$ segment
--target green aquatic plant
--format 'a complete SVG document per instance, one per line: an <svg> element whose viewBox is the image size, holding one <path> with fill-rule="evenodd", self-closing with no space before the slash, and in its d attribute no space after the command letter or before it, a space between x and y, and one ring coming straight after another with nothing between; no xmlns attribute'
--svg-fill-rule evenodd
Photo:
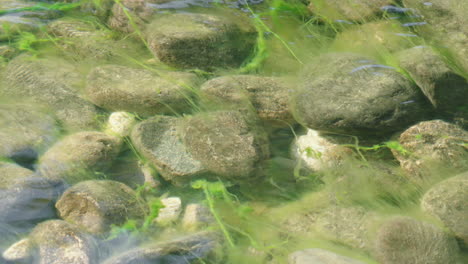
<svg viewBox="0 0 468 264"><path fill-rule="evenodd" d="M35 5L27 7L16 8L3 10L0 10L0 16L3 15L7 14L18 13L28 11L64 11L62 12L73 10L81 6L81 2L69 3L65 3L57 2L52 4L46 3L39 3Z"/></svg>

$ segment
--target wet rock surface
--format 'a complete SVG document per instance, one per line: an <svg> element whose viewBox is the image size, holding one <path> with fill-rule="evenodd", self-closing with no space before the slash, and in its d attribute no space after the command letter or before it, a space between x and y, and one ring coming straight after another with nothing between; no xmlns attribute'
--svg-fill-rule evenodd
<svg viewBox="0 0 468 264"><path fill-rule="evenodd" d="M60 59L38 59L28 56L20 56L11 61L7 67L2 80L5 83L1 87L0 94L5 97L10 99L14 98L22 101L38 103L38 104L49 107L54 111L56 116L66 129L73 130L97 127L98 116L100 112L95 106L79 96L77 85L82 80L75 67L68 62Z"/></svg>
<svg viewBox="0 0 468 264"><path fill-rule="evenodd" d="M117 137L94 131L86 131L72 134L59 141L53 146L39 159L38 170L40 174L47 178L55 180L63 180L68 183L72 184L84 179L96 178L99 172L103 172L110 167L113 160L119 152L121 143Z"/></svg>
<svg viewBox="0 0 468 264"><path fill-rule="evenodd" d="M441 220L454 234L459 241L461 247L468 247L468 226L467 221L464 220L468 214L468 174L466 172L443 181L435 185L428 191L424 195L421 201L421 208L427 213Z"/></svg>
<svg viewBox="0 0 468 264"><path fill-rule="evenodd" d="M38 155L43 153L47 147L50 147L57 138L59 133L59 130L54 117L43 109L24 104L2 104L0 107L0 157L9 158L20 163L29 163L34 162Z"/></svg>
<svg viewBox="0 0 468 264"><path fill-rule="evenodd" d="M54 263L73 264L87 264L98 263L99 254L97 241L91 236L83 232L76 226L61 220L50 220L37 225L29 236L30 241L33 252L33 262L36 263L50 264Z"/></svg>
<svg viewBox="0 0 468 264"><path fill-rule="evenodd" d="M378 260L383 263L444 263L457 263L459 251L455 239L434 225L427 223L418 221L409 217L394 217L384 224L378 231L375 246L375 253Z"/></svg>
<svg viewBox="0 0 468 264"><path fill-rule="evenodd" d="M408 72L437 110L449 116L454 114L462 107L467 105L468 91L468 84L467 80L452 69L445 62L442 57L428 46L419 46L403 51L398 54L400 61L400 66Z"/></svg>
<svg viewBox="0 0 468 264"><path fill-rule="evenodd" d="M394 2L391 0L374 0L376 1L369 0L361 1L353 0L349 1L329 0L325 1L317 0L311 0L308 7L311 12L326 19L334 20L341 19L346 19L354 21L360 21L365 20L382 13L382 8L389 5Z"/></svg>
<svg viewBox="0 0 468 264"><path fill-rule="evenodd" d="M189 263L198 259L203 259L209 255L218 246L220 242L216 234L208 232L195 233L195 234L174 239L173 241L168 241L163 243L151 244L130 250L119 255L113 257L103 262L106 264L150 263Z"/></svg>
<svg viewBox="0 0 468 264"><path fill-rule="evenodd" d="M204 14L194 14L181 13L161 16L152 21L147 27L145 35L150 48L156 57L163 62L169 65L181 68L192 68L213 69L216 67L238 67L248 55L252 52L256 34L252 26L244 23L238 19L239 23L233 21L237 21L230 18L229 14L224 16Z"/></svg>
<svg viewBox="0 0 468 264"><path fill-rule="evenodd" d="M468 140L468 132L457 126L440 120L434 120L421 122L409 128L400 135L399 140L400 143L407 152L402 153L401 151L393 150L391 151L399 161L403 169L407 171L411 177L415 179L427 177L430 175L430 170L445 163L451 171L460 172L467 170L468 166L468 149L465 147Z"/></svg>
<svg viewBox="0 0 468 264"><path fill-rule="evenodd" d="M205 93L211 103L220 100L219 104L228 103L232 103L241 107L252 108L256 110L260 118L267 123L282 127L294 122L291 114L289 110L288 99L288 95L290 87L286 80L281 78L257 76L245 75L235 75L233 76L228 76L212 79L202 85L201 91Z"/></svg>
<svg viewBox="0 0 468 264"><path fill-rule="evenodd" d="M197 85L197 78L194 74L178 72L173 72L165 73L161 76L148 70L131 68L115 65L108 65L94 68L88 75L86 93L90 101L103 108L112 111L125 111L134 113L144 117L159 114L175 114L190 110L193 94L189 89L194 89Z"/></svg>
<svg viewBox="0 0 468 264"><path fill-rule="evenodd" d="M325 54L305 69L302 73L299 86L292 96L291 106L295 119L308 128L346 134L375 135L396 131L422 119L430 110L428 103L419 90L393 67L379 64L360 55L345 53Z"/></svg>
<svg viewBox="0 0 468 264"><path fill-rule="evenodd" d="M61 218L77 225L89 232L97 234L109 231L111 225L121 225L128 219L142 219L148 210L143 202L136 195L134 191L123 183L107 180L92 180L81 182L66 190L57 202L56 207Z"/></svg>

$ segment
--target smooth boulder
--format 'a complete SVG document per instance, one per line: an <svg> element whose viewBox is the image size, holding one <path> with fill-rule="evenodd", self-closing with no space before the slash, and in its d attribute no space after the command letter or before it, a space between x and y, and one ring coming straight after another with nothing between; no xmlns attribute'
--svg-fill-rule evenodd
<svg viewBox="0 0 468 264"><path fill-rule="evenodd" d="M468 172L466 172L443 181L435 185L425 193L421 200L421 208L427 213L435 217L443 222L445 226L451 230L459 241L461 247L468 248L468 223L467 219L468 213Z"/></svg>
<svg viewBox="0 0 468 264"><path fill-rule="evenodd" d="M194 74L179 72L167 72L159 75L149 70L132 68L116 65L107 65L94 68L89 74L87 78L86 95L89 100L95 104L105 109L112 111L124 111L134 113L143 116L152 116L158 114L177 114L190 110L193 103L193 92L197 86L197 78Z"/></svg>
<svg viewBox="0 0 468 264"><path fill-rule="evenodd" d="M148 210L145 203L141 200L131 188L122 183L109 180L92 180L79 183L66 190L57 202L56 206L59 216L63 219L74 224L87 231L94 234L101 234L109 231L112 225L121 225L125 223L127 219L136 219L142 220L145 216Z"/></svg>
<svg viewBox="0 0 468 264"><path fill-rule="evenodd" d="M156 57L161 61L171 66L178 68L199 68L207 70L213 70L217 68L238 67L253 51L254 46L257 33L255 31L254 27L246 22L249 20L242 18L243 14L221 14L173 13L157 16L146 28L146 39L151 50Z"/></svg>
<svg viewBox="0 0 468 264"><path fill-rule="evenodd" d="M299 77L298 86L291 96L291 108L297 121L308 128L343 134L348 134L360 136L380 136L387 135L404 128L424 118L432 111L431 106L420 90L394 68L390 66L379 64L373 60L356 54L348 53L331 53L320 56L304 68Z"/></svg>
<svg viewBox="0 0 468 264"><path fill-rule="evenodd" d="M121 144L120 138L100 132L92 131L85 131L72 134L65 137L55 144L40 157L38 167L38 172L44 177L55 180L63 180L68 183L72 184L82 180L95 178L99 177L99 173L103 173L110 167L120 150Z"/></svg>

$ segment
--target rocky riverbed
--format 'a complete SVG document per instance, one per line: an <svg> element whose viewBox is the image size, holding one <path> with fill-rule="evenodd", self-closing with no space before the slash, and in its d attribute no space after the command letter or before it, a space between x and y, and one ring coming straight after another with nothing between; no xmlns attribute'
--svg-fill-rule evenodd
<svg viewBox="0 0 468 264"><path fill-rule="evenodd" d="M84 264L177 263L227 263L304 264L308 263L459 264L468 263L468 59L467 5L455 0L354 1L322 0L221 0L2 0L0 10L0 263Z"/></svg>

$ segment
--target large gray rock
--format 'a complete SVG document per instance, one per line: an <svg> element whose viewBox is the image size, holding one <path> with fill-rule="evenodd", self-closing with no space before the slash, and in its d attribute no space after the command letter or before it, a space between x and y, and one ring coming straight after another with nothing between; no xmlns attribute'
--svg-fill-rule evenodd
<svg viewBox="0 0 468 264"><path fill-rule="evenodd" d="M459 240L461 246L468 248L468 223L467 219L468 213L468 172L464 173L443 181L437 184L424 194L421 202L421 206L424 211L442 221L455 235Z"/></svg>
<svg viewBox="0 0 468 264"><path fill-rule="evenodd" d="M365 57L349 53L329 53L321 56L303 70L299 78L298 88L292 95L291 106L295 119L308 128L346 134L351 134L363 136L368 135L374 136L388 134L403 128L420 120L431 110L431 106L418 88L392 67L379 64Z"/></svg>
<svg viewBox="0 0 468 264"><path fill-rule="evenodd" d="M54 58L43 59L39 59L28 56L19 56L11 61L6 68L3 78L4 83L1 87L0 94L6 98L35 103L50 107L54 112L56 116L68 130L82 130L97 127L99 122L98 115L101 113L94 105L80 97L78 93L78 87L82 80L75 66L63 60Z"/></svg>
<svg viewBox="0 0 468 264"><path fill-rule="evenodd" d="M42 264L97 264L99 256L97 241L90 235L83 232L76 226L61 220L49 220L36 226L29 236L31 247L33 250L33 263Z"/></svg>
<svg viewBox="0 0 468 264"><path fill-rule="evenodd" d="M400 62L400 67L406 70L438 111L447 114L452 114L458 111L462 107L468 106L468 81L458 73L449 67L443 59L431 47L425 46L419 46L399 52L397 55Z"/></svg>
<svg viewBox="0 0 468 264"><path fill-rule="evenodd" d="M125 223L127 219L143 219L148 210L145 203L141 199L136 196L136 192L124 184L115 181L105 180L91 180L78 183L65 191L56 204L59 216L66 221L73 223L89 232L97 234L101 234L110 230L111 225L121 225Z"/></svg>
<svg viewBox="0 0 468 264"><path fill-rule="evenodd" d="M404 217L398 216L390 219L379 228L375 241L375 256L380 263L387 264L446 264L457 263L459 252L458 246L454 238L432 224L418 221L409 217Z"/></svg>
<svg viewBox="0 0 468 264"><path fill-rule="evenodd" d="M157 58L168 65L180 68L200 68L210 70L220 67L238 67L250 54L253 50L257 33L254 29L241 14L221 14L217 15L188 13L175 13L159 16L148 25L145 33L148 44L151 50Z"/></svg>
<svg viewBox="0 0 468 264"><path fill-rule="evenodd" d="M121 141L119 138L105 134L101 132L89 131L75 133L65 137L50 148L39 160L38 170L41 175L47 178L57 180L64 180L68 183L72 184L83 180L98 177L98 174L103 172L109 168L120 150Z"/></svg>
<svg viewBox="0 0 468 264"><path fill-rule="evenodd" d="M206 173L206 168L189 152L187 148L182 142L179 135L179 128L181 120L174 117L162 116L156 116L140 123L135 126L131 134L131 140L137 150L154 165L163 178L176 184L180 184L190 181L192 177Z"/></svg>
<svg viewBox="0 0 468 264"><path fill-rule="evenodd" d="M345 19L357 21L365 21L374 17L382 12L381 8L388 5L392 4L394 0L349 0L345 1L335 0L311 0L308 7L310 11L321 18L326 21L334 21L340 19Z"/></svg>
<svg viewBox="0 0 468 264"><path fill-rule="evenodd" d="M468 169L468 148L465 146L468 141L468 132L455 125L439 120L421 122L409 128L402 133L399 138L399 142L406 152L402 152L392 148L392 153L398 160L402 168L414 179L418 179L428 177L434 169L441 168L447 168L451 173L463 172Z"/></svg>
<svg viewBox="0 0 468 264"><path fill-rule="evenodd" d="M103 263L108 264L140 264L163 263L172 263L177 264L188 263L192 263L193 261L206 259L208 257L216 250L221 242L217 234L210 232L202 232L177 238L170 241L158 243L150 243L122 253L108 259Z"/></svg>
<svg viewBox="0 0 468 264"><path fill-rule="evenodd" d="M58 127L53 117L40 108L24 104L2 104L0 107L0 157L4 157L12 159L18 162L29 162L33 161L47 148L53 144L59 133Z"/></svg>
<svg viewBox="0 0 468 264"><path fill-rule="evenodd" d="M270 124L285 127L294 122L292 115L289 110L288 98L289 86L286 79L275 77L269 77L249 75L235 75L231 76L225 76L216 78L208 81L202 85L201 90L207 98L210 102L217 101L221 104L231 103L243 107L250 107L256 110L260 119Z"/></svg>
<svg viewBox="0 0 468 264"><path fill-rule="evenodd" d="M193 90L197 85L197 78L194 74L179 72L169 72L159 76L155 73L144 69L138 69L115 65L107 65L94 68L89 74L87 80L86 94L88 99L97 105L105 109L113 111L125 111L135 113L142 116L152 116L156 114L175 114L189 110L193 101Z"/></svg>
<svg viewBox="0 0 468 264"><path fill-rule="evenodd" d="M288 264L346 264L363 264L365 263L351 258L339 255L333 252L317 248L307 249L294 252L288 256Z"/></svg>

